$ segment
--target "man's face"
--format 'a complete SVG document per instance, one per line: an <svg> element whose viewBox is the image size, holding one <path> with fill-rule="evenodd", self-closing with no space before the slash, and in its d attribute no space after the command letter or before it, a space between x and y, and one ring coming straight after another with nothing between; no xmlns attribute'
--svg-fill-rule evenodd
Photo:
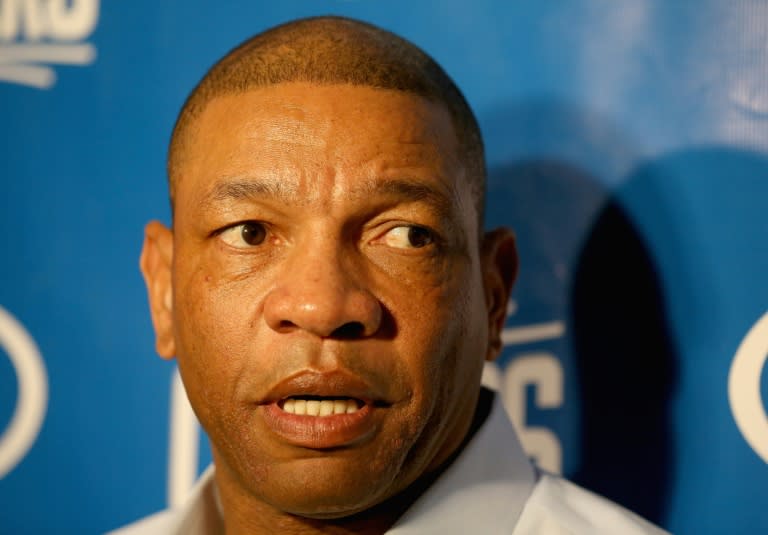
<svg viewBox="0 0 768 535"><path fill-rule="evenodd" d="M358 86L287 83L214 99L193 124L177 177L173 234L156 224L149 226L142 266L147 276L160 354L176 356L189 399L211 441L221 493L267 504L279 510L318 518L350 515L385 500L442 463L463 440L473 416L483 361L496 355L509 276L500 273L493 245L480 247L476 208L461 161L452 122L443 108L411 94Z"/></svg>

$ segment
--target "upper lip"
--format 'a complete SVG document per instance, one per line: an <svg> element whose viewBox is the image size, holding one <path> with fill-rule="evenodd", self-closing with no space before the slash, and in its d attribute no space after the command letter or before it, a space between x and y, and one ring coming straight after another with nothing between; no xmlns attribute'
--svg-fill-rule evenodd
<svg viewBox="0 0 768 535"><path fill-rule="evenodd" d="M356 398L367 404L377 404L388 403L383 393L378 391L363 379L349 372L342 370L336 370L328 372L322 372L311 370L305 370L296 373L284 379L271 388L259 402L261 404L267 404L297 396L313 396L333 398Z"/></svg>

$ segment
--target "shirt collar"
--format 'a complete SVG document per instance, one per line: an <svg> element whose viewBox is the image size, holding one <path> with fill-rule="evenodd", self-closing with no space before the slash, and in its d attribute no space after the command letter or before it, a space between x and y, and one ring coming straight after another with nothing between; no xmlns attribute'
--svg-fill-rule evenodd
<svg viewBox="0 0 768 535"><path fill-rule="evenodd" d="M218 492L214 479L214 465L210 464L205 470L193 488L188 499L179 511L176 517L178 521L171 532L176 535L206 535L224 533L223 520Z"/></svg>
<svg viewBox="0 0 768 535"><path fill-rule="evenodd" d="M522 511L533 489L536 479L534 468L523 451L506 413L499 400L495 399L491 414L459 456L397 522L387 534L394 535L465 533L470 532L488 534L498 532L498 526L514 526Z"/></svg>

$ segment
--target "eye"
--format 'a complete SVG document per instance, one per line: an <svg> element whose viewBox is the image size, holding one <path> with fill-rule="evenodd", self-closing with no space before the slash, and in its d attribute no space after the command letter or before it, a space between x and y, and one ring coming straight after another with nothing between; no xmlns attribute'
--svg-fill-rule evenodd
<svg viewBox="0 0 768 535"><path fill-rule="evenodd" d="M255 221L249 221L224 229L220 235L222 240L230 246L238 248L246 248L260 245L265 241L267 234L267 230L263 224Z"/></svg>
<svg viewBox="0 0 768 535"><path fill-rule="evenodd" d="M416 226L404 225L393 228L386 233L383 238L384 242L389 246L396 248L410 249L415 248L422 248L434 242L434 234L427 228Z"/></svg>

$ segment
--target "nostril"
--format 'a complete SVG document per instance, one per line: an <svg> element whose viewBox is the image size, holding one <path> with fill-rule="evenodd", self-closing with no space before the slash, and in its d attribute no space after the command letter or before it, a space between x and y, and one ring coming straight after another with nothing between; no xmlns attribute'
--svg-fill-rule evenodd
<svg viewBox="0 0 768 535"><path fill-rule="evenodd" d="M286 331L291 330L296 327L296 324L288 320L283 320L279 322L278 330L282 331Z"/></svg>
<svg viewBox="0 0 768 535"><path fill-rule="evenodd" d="M330 336L331 338L342 339L354 339L363 337L365 332L365 326L360 322L348 322L333 331Z"/></svg>
<svg viewBox="0 0 768 535"><path fill-rule="evenodd" d="M275 332L286 334L297 332L306 332L322 338L341 339L361 339L373 335L379 330L382 312L380 302L369 292L347 284L344 280L317 284L307 276L300 283L282 284L267 295L263 305L263 317L268 327Z"/></svg>

